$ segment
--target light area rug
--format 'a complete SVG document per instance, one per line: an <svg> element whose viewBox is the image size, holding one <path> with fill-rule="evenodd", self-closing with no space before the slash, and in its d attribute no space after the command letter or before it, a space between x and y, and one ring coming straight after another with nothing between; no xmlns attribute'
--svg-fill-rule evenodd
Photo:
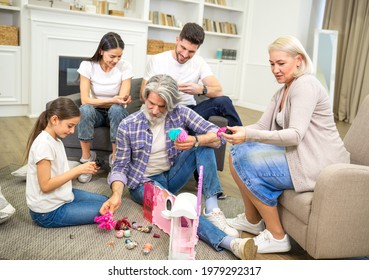
<svg viewBox="0 0 369 280"><path fill-rule="evenodd" d="M0 183L3 194L17 211L9 220L0 225L0 259L19 260L119 260L123 259L136 260L168 260L170 236L154 225L151 233L145 233L134 230L130 239L137 242L138 246L131 250L125 248L124 238L120 239L116 238L114 230L110 231L99 229L97 224L60 228L42 228L33 223L29 214L25 198L25 179L10 174L20 166L11 165L0 169ZM130 222L134 221L141 225L151 225L143 218L142 207L131 200L127 191L125 191L121 208L114 214L116 221L126 216ZM227 250L217 252L203 241L199 240L196 249L196 260L236 260L235 256ZM106 176L94 176L92 181L87 184L82 184L77 181L73 181L75 187L110 196L110 189L106 181ZM219 200L219 204L226 216L233 217L243 211L242 201L238 198L229 197L224 200ZM149 254L144 255L142 249L143 245L149 241L154 246ZM160 234L160 238L153 238L154 233Z"/></svg>

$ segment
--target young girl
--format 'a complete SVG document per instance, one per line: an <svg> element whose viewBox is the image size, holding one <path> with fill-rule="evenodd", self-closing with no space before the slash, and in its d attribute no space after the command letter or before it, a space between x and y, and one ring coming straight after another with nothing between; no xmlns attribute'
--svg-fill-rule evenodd
<svg viewBox="0 0 369 280"><path fill-rule="evenodd" d="M107 200L106 196L72 188L72 180L82 174L93 174L97 172L98 168L95 162L89 162L79 165L73 169L69 169L67 158L63 143L59 138L63 138L74 132L75 127L78 123L80 119L80 111L73 101L67 98L61 97L51 102L46 111L41 114L37 120L28 140L26 151L28 156L28 168L26 186L26 198L32 219L40 226L45 227L60 227L94 223L94 217L100 215L99 210L103 203Z"/></svg>

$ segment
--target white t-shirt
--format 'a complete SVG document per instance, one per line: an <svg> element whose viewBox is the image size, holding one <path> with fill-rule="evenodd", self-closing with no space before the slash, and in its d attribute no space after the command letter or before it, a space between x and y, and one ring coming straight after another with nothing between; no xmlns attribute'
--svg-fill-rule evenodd
<svg viewBox="0 0 369 280"><path fill-rule="evenodd" d="M33 211L39 213L48 213L58 208L65 203L71 202L74 200L74 196L72 192L72 183L70 180L62 186L50 192L46 193L42 192L38 182L37 171L37 163L44 159L50 160L51 164L51 178L64 173L69 170L69 167L67 158L63 143L60 139L56 140L48 133L46 131L42 131L36 138L32 144L28 159L28 166L26 184L26 199L28 207Z"/></svg>
<svg viewBox="0 0 369 280"><path fill-rule="evenodd" d="M145 172L145 176L149 177L155 175L160 174L170 169L170 166L166 144L165 121L164 121L156 125L149 125L153 135L152 146L151 151L149 159Z"/></svg>
<svg viewBox="0 0 369 280"><path fill-rule="evenodd" d="M78 70L77 70L79 74L91 80L91 84L90 97L100 99L107 99L118 95L122 81L133 77L132 65L128 61L120 60L112 70L108 72L104 72L101 67L99 63L88 61L82 61Z"/></svg>
<svg viewBox="0 0 369 280"><path fill-rule="evenodd" d="M152 56L147 63L145 73L143 78L147 81L153 76L159 74L165 74L169 75L177 81L177 83L197 83L207 77L213 75L213 73L209 65L205 61L201 56L195 55L189 60L183 64L178 63L172 56L172 51L167 51ZM193 95L189 94L183 93L182 98L180 104L187 106L188 105L197 105Z"/></svg>

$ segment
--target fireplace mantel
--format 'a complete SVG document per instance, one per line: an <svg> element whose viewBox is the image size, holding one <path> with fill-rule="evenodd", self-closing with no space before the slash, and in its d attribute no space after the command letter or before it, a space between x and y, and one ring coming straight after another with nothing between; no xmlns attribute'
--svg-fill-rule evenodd
<svg viewBox="0 0 369 280"><path fill-rule="evenodd" d="M142 77L146 61L146 46L149 21L136 19L94 14L44 7L33 5L26 5L29 12L29 31L31 35L29 64L30 66L30 90L29 94L30 106L30 117L37 117L45 108L45 103L58 97L58 82L59 56L84 57L91 57L94 53L102 36L108 32L112 31L120 34L125 44L125 49L123 53L123 59L130 61L133 64L134 77Z"/></svg>

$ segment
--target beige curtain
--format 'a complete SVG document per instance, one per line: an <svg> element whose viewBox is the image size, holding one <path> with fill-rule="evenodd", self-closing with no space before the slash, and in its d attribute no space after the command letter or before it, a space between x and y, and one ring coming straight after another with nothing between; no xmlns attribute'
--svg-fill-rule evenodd
<svg viewBox="0 0 369 280"><path fill-rule="evenodd" d="M364 97L369 94L369 0L326 0L325 12L323 22L323 29L338 30L338 45L335 84L334 113L336 118L341 121L352 122Z"/></svg>

